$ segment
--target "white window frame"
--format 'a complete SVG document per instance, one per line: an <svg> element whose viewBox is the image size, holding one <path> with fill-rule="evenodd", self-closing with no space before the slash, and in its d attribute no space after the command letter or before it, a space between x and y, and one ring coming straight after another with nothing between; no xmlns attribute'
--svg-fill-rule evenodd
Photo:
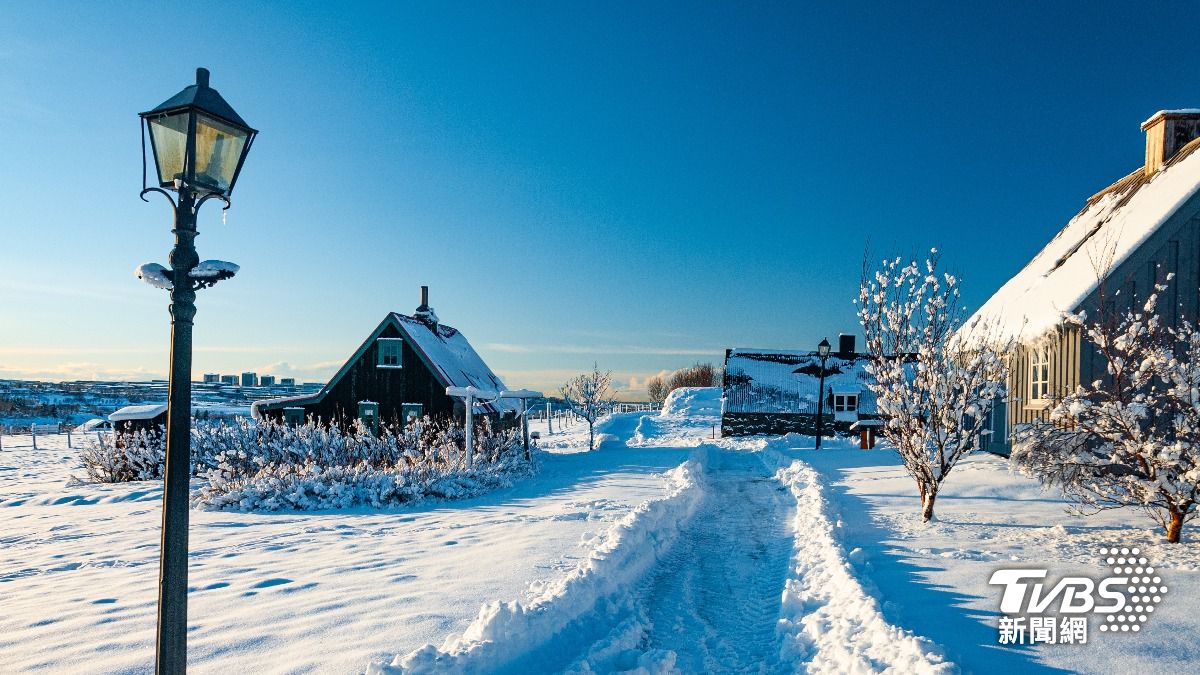
<svg viewBox="0 0 1200 675"><path fill-rule="evenodd" d="M849 393L834 393L834 404L833 406L834 412L854 412L858 411L859 394ZM842 401L839 403L839 398Z"/></svg>
<svg viewBox="0 0 1200 675"><path fill-rule="evenodd" d="M387 369L399 369L403 368L403 338L381 338L377 338L377 367ZM390 349L394 347L395 351L395 363L384 363L385 352L384 348L386 344Z"/></svg>
<svg viewBox="0 0 1200 675"><path fill-rule="evenodd" d="M1045 347L1039 347L1031 350L1029 362L1029 407L1046 407L1050 401L1050 379L1051 365L1050 350Z"/></svg>

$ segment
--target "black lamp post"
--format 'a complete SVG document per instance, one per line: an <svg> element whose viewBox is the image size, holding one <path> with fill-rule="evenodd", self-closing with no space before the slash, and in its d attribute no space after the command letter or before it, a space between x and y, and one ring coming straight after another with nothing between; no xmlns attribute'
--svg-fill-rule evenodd
<svg viewBox="0 0 1200 675"><path fill-rule="evenodd" d="M197 210L210 198L220 199L229 208L229 197L256 133L209 84L209 71L197 68L196 82L155 108L140 115L143 122L143 201L147 192L160 192L170 201L174 215L175 245L169 256L170 270L154 263L140 266L138 276L155 286L170 290L172 327L159 590L156 672L162 674L184 673L186 669L190 440L192 330L197 290L233 276L238 266L218 261L200 263L195 246ZM146 187L145 137L148 130L158 182L156 187ZM167 190L177 192L177 201L171 197Z"/></svg>
<svg viewBox="0 0 1200 675"><path fill-rule="evenodd" d="M820 358L820 369L818 399L818 406L816 432L816 448L818 451L821 447L823 428L824 384L826 372L826 363L830 353L831 346L826 337L818 345L817 353Z"/></svg>

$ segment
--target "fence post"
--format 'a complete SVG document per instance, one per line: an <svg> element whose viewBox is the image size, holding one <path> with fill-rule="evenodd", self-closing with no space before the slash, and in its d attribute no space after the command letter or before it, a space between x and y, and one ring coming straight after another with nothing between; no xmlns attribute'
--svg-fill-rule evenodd
<svg viewBox="0 0 1200 675"><path fill-rule="evenodd" d="M473 420L474 394L473 390L469 390L465 401L466 407L465 420L466 424L465 433L466 457L466 468L471 470L473 462L474 429Z"/></svg>
<svg viewBox="0 0 1200 675"><path fill-rule="evenodd" d="M550 404L549 400L546 404L547 433L548 435L553 432L552 427L551 402Z"/></svg>
<svg viewBox="0 0 1200 675"><path fill-rule="evenodd" d="M30 431L31 433L33 449L36 451L37 450L36 435L36 425L31 425Z"/></svg>
<svg viewBox="0 0 1200 675"><path fill-rule="evenodd" d="M66 431L66 432L68 439L68 447L69 449L73 448L72 443L72 439L71 430L69 427Z"/></svg>

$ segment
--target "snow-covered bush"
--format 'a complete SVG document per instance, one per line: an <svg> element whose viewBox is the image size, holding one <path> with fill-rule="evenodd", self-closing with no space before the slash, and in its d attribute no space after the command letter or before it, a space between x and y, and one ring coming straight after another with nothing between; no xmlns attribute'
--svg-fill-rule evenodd
<svg viewBox="0 0 1200 675"><path fill-rule="evenodd" d="M383 506L410 502L424 497L457 498L472 496L510 483L513 477L533 472L533 463L525 458L516 432L493 430L485 417L475 433L475 460L471 468L464 468L463 428L449 423L437 423L427 418L403 428L384 428L377 437L359 423L348 430L312 423L295 427L267 421L203 427L192 438L207 466L201 473L208 483L195 494L194 502L216 508L258 510L342 508L357 505Z"/></svg>
<svg viewBox="0 0 1200 675"><path fill-rule="evenodd" d="M990 338L987 326L977 323L965 327L957 277L937 271L938 254L935 248L925 262L884 260L873 275L865 263L857 304L870 361L865 368L872 377L866 385L876 395L878 411L885 421L881 432L896 448L908 473L915 479L921 500L923 521L930 520L941 485L961 458L978 449L994 399L1003 396L1007 348Z"/></svg>
<svg viewBox="0 0 1200 675"><path fill-rule="evenodd" d="M1200 499L1200 327L1185 320L1176 328L1164 325L1155 310L1158 296L1166 287L1160 285L1141 308L1134 308L1108 320L1085 324L1086 316L1073 317L1097 350L1109 376L1053 400L1045 421L1016 428L1011 462L1020 470L1048 485L1059 485L1082 513L1128 506L1142 507L1165 528L1168 542L1179 543L1183 524L1196 516L1196 504Z"/></svg>
<svg viewBox="0 0 1200 675"><path fill-rule="evenodd" d="M94 482L111 483L159 479L163 478L165 451L163 430L153 431L138 431L117 436L106 441L102 435L94 439L90 438L79 454L88 479Z"/></svg>

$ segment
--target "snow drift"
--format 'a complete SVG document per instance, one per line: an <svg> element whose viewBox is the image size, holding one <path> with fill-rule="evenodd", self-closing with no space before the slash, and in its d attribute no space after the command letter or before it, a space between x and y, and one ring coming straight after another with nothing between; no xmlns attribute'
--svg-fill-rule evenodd
<svg viewBox="0 0 1200 675"><path fill-rule="evenodd" d="M855 576L835 533L837 519L823 493L818 474L802 461L794 461L769 448L764 453L764 460L778 468L775 476L796 498L796 510L793 522L795 537L793 567L785 586L779 629L783 637L781 661L795 663L798 670L829 674L891 672L914 673L945 673L954 671L932 642L888 623L882 614L877 599L868 594Z"/></svg>

